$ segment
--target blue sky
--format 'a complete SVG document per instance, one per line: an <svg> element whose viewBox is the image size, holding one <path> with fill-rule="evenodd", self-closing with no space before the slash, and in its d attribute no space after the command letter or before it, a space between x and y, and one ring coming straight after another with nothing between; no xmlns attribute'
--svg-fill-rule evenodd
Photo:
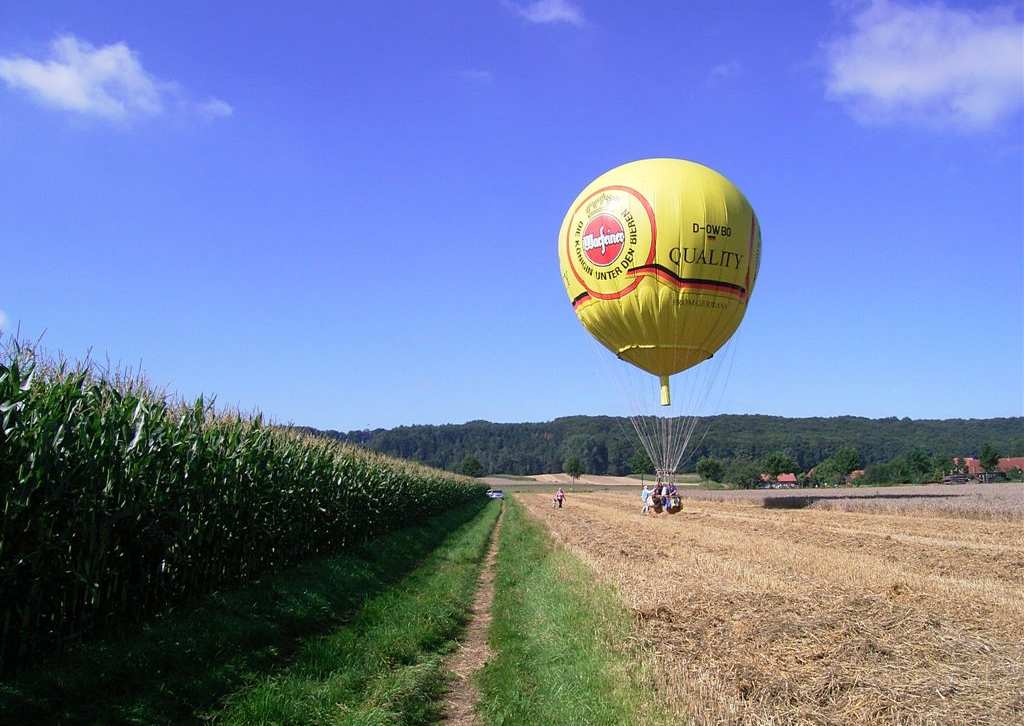
<svg viewBox="0 0 1024 726"><path fill-rule="evenodd" d="M763 263L720 411L791 415L970 417L1021 415L1024 408L1024 243L1022 7L958 3L644 3L476 0L444 3L8 3L0 12L0 323L74 357L84 354L143 367L152 381L184 395L213 394L221 404L261 409L277 420L341 429L471 420L543 420L576 413L628 413L624 402L592 373L595 345L576 322L559 279L555 240L563 213L584 184L618 163L656 155L695 159L724 172L746 193L763 224Z"/></svg>

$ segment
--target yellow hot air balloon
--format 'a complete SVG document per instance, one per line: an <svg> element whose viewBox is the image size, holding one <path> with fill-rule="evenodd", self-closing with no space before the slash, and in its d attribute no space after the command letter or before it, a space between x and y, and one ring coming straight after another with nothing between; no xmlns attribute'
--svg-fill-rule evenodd
<svg viewBox="0 0 1024 726"><path fill-rule="evenodd" d="M591 334L618 357L660 378L662 406L670 404L669 377L709 359L734 333L745 314L759 268L761 244L759 226L752 207L739 189L721 174L696 162L664 158L639 160L612 169L591 182L574 201L565 216L557 243L562 278L577 317Z"/></svg>

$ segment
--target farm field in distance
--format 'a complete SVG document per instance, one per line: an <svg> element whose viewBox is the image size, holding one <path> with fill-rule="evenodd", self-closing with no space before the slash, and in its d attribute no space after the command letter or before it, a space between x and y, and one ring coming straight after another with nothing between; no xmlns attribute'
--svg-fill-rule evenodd
<svg viewBox="0 0 1024 726"><path fill-rule="evenodd" d="M552 491L561 487L579 492L622 491L635 489L638 493L644 483L653 484L654 476L647 475L642 479L637 475L619 476L584 474L574 483L566 473L524 476L496 474L480 478L480 481L493 488L514 492L535 492ZM680 474L674 480L679 487L697 487L704 483L698 474Z"/></svg>
<svg viewBox="0 0 1024 726"><path fill-rule="evenodd" d="M681 490L681 496L688 499L742 503L774 509L799 509L808 508L840 511L899 514L926 513L933 516L945 515L956 517L987 519L1024 520L1024 485L1017 483L1002 483L984 484L972 483L961 485L948 485L938 484L872 487L810 488L782 490Z"/></svg>
<svg viewBox="0 0 1024 726"><path fill-rule="evenodd" d="M698 723L924 724L928 723L1019 724L1024 716L1024 486L1010 484L973 487L907 487L878 489L745 492L688 492L683 511L675 516L644 517L635 492L575 494L562 511L551 507L550 494L516 494L532 514L548 526L554 537L617 589L626 605L635 612L641 641L651 654L659 696L683 719ZM772 504L784 497L821 497L793 506ZM861 512L827 508L856 506Z"/></svg>

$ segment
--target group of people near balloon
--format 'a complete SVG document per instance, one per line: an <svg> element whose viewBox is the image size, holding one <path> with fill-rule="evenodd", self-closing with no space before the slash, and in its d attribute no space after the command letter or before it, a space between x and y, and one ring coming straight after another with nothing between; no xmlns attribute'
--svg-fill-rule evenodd
<svg viewBox="0 0 1024 726"><path fill-rule="evenodd" d="M651 489L645 482L641 493L642 507L641 514L677 513L681 508L682 502L676 485L670 481L663 481L659 478ZM559 487L552 498L552 508L563 508L566 497L565 490Z"/></svg>
<svg viewBox="0 0 1024 726"><path fill-rule="evenodd" d="M659 479L651 489L645 484L641 493L642 507L641 514L658 514L663 512L676 513L681 507L681 498L675 485L670 481L663 481Z"/></svg>

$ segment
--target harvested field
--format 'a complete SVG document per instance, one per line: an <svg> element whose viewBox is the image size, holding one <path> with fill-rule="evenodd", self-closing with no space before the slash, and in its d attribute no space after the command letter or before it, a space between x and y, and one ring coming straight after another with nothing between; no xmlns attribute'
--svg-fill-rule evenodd
<svg viewBox="0 0 1024 726"><path fill-rule="evenodd" d="M557 538L615 586L636 615L640 640L653 654L658 692L680 716L698 724L1024 724L1024 520L1011 509L997 518L956 517L951 509L924 511L916 507L871 513L822 509L817 501L807 508L775 507L766 500L805 492L757 492L720 502L688 497L682 514L657 518L640 516L638 496L609 493L575 495L563 510L552 510L547 495L518 495L532 514L546 523Z"/></svg>
<svg viewBox="0 0 1024 726"><path fill-rule="evenodd" d="M754 504L769 508L799 509L809 508L868 513L947 515L959 518L1001 519L1005 520L1024 519L1024 484L1019 483L949 485L935 484L891 487L833 488L782 490L729 490L725 491L681 490L683 497L703 500Z"/></svg>
<svg viewBox="0 0 1024 726"><path fill-rule="evenodd" d="M492 487L512 491L554 491L557 487L572 488L578 491L617 491L623 488L640 488L643 483L639 477L583 474L575 482L566 474L541 474L532 476L496 475L481 477L479 481ZM702 481L698 474L680 474L675 481L679 487L695 487L700 485ZM649 484L653 482L653 477L647 475L644 480Z"/></svg>
<svg viewBox="0 0 1024 726"><path fill-rule="evenodd" d="M634 475L622 476L583 474L575 481L575 486L596 486L600 487L629 486L642 486L640 478ZM535 481L556 486L568 486L574 483L569 475L562 473L555 474L539 474L532 477ZM680 486L697 486L702 482L701 477L696 474L681 473L676 476L675 482ZM649 482L653 480L652 476L646 475L645 479Z"/></svg>

